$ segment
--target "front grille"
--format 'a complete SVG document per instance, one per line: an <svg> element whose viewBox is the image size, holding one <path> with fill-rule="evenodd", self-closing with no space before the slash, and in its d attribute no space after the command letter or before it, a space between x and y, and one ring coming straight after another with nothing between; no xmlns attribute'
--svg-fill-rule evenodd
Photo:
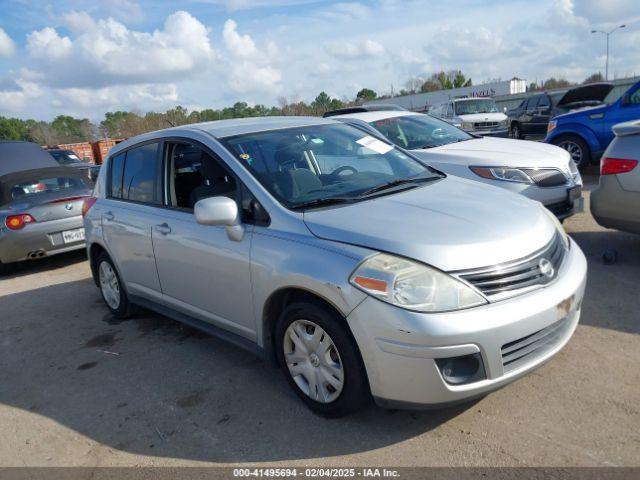
<svg viewBox="0 0 640 480"><path fill-rule="evenodd" d="M555 278L564 258L566 250L560 235L557 231L550 243L539 251L523 259L490 267L456 272L454 274L473 285L489 298L496 300L516 295L547 284Z"/></svg>
<svg viewBox="0 0 640 480"><path fill-rule="evenodd" d="M503 368L505 374L527 364L534 362L548 353L558 346L565 338L571 327L572 323L570 318L565 318L543 329L521 338L505 344L501 347L501 351Z"/></svg>
<svg viewBox="0 0 640 480"><path fill-rule="evenodd" d="M560 170L553 168L533 169L535 168L526 168L522 169L532 180L538 187L555 187L567 185L569 181L566 175Z"/></svg>
<svg viewBox="0 0 640 480"><path fill-rule="evenodd" d="M472 125L474 125L474 129L481 129L494 128L498 126L499 122L476 122Z"/></svg>

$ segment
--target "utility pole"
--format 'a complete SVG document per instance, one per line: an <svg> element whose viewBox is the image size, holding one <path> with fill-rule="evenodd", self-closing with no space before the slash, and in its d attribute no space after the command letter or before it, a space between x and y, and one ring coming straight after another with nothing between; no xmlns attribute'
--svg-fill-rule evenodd
<svg viewBox="0 0 640 480"><path fill-rule="evenodd" d="M606 35L606 55L605 76L605 80L608 80L608 74L609 52L609 39L610 35L614 33L616 30L627 27L623 24L618 26L607 32L600 30L592 30L591 33L593 34L600 33Z"/></svg>

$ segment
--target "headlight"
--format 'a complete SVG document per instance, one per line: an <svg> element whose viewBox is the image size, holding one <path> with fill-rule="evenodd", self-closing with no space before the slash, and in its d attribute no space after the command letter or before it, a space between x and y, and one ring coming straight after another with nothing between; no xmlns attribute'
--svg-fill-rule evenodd
<svg viewBox="0 0 640 480"><path fill-rule="evenodd" d="M541 204L541 207L545 213L552 221L555 225L557 230L561 236L564 244L566 248L570 248L570 242L569 237L561 223L553 213Z"/></svg>
<svg viewBox="0 0 640 480"><path fill-rule="evenodd" d="M552 131L552 130L556 128L557 124L557 121L553 120L552 120L548 123L547 132L548 133Z"/></svg>
<svg viewBox="0 0 640 480"><path fill-rule="evenodd" d="M506 119L504 120L499 122L499 126L501 127L505 127L505 129L508 125L508 119Z"/></svg>
<svg viewBox="0 0 640 480"><path fill-rule="evenodd" d="M461 128L464 130L473 130L474 128L474 124L471 122L462 122L461 124Z"/></svg>
<svg viewBox="0 0 640 480"><path fill-rule="evenodd" d="M442 312L463 309L487 303L485 299L470 287L449 275L423 264L388 254L377 254L367 259L358 266L351 276L350 283L368 294L388 303L410 310L414 310L422 312Z"/></svg>
<svg viewBox="0 0 640 480"><path fill-rule="evenodd" d="M479 176L487 179L498 180L521 183L533 183L530 177L520 169L507 167L485 167L471 166L470 169Z"/></svg>

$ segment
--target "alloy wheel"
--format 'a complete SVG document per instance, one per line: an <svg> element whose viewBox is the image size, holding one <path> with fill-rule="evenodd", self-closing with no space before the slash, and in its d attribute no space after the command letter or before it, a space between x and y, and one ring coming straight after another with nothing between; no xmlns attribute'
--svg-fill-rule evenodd
<svg viewBox="0 0 640 480"><path fill-rule="evenodd" d="M344 370L342 360L335 344L326 331L312 321L306 320L294 320L285 331L283 345L285 362L291 376L299 388L310 398L321 403L331 403L339 397L344 387Z"/></svg>
<svg viewBox="0 0 640 480"><path fill-rule="evenodd" d="M566 150L570 155L572 159L577 166L581 166L583 159L583 150L580 145L572 141L568 140L564 140L557 145Z"/></svg>
<svg viewBox="0 0 640 480"><path fill-rule="evenodd" d="M99 281L101 290L105 301L112 310L117 310L120 305L120 290L118 278L111 265L108 262L104 261L99 265Z"/></svg>

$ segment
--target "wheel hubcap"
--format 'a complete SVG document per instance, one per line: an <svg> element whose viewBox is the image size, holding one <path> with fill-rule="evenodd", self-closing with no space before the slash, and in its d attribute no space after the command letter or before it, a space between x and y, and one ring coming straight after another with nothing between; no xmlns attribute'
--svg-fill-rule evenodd
<svg viewBox="0 0 640 480"><path fill-rule="evenodd" d="M102 262L99 267L99 281L102 294L105 301L109 307L115 310L120 306L120 292L118 279L111 265L107 262Z"/></svg>
<svg viewBox="0 0 640 480"><path fill-rule="evenodd" d="M319 326L312 321L304 320L295 320L287 329L284 335L284 355L288 370L296 384L307 396L321 403L330 403L338 398L344 386L344 368L338 350L330 336Z"/></svg>
<svg viewBox="0 0 640 480"><path fill-rule="evenodd" d="M560 142L559 146L567 151L570 155L573 161L578 165L582 162L582 150L580 146L573 142L570 141Z"/></svg>

